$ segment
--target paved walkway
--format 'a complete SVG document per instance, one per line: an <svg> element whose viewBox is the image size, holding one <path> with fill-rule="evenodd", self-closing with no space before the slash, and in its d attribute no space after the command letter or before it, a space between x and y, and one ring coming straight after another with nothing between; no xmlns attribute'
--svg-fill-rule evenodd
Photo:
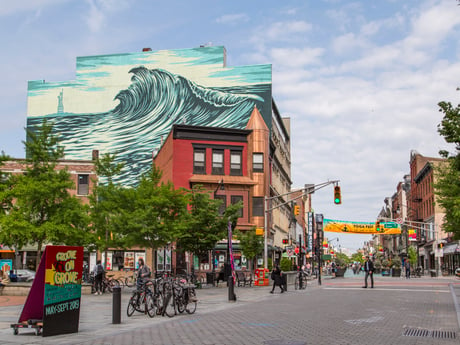
<svg viewBox="0 0 460 345"><path fill-rule="evenodd" d="M406 325L408 315L427 314L425 319L419 321L427 327L460 330L460 316L458 303L460 299L460 280L437 278L420 278L408 280L388 277L376 277L375 289L361 289L362 277L328 279L323 277L322 285L318 286L317 281L309 282L306 290L294 291L293 286L289 286L287 294L279 294L279 287L273 295L269 293L271 287L236 288L237 302L228 302L228 291L226 287L197 289L198 301L197 312L193 315L179 315L173 318L159 317L150 318L139 313L127 318L126 308L130 294L126 289L122 294L122 315L121 324L112 324L112 295L108 294L100 296L82 295L79 333L47 337L38 337L30 330L20 330L19 334L14 336L10 324L16 322L21 312L25 297L16 297L0 296L0 344L120 344L135 343L133 339L128 340L136 334L142 334L137 343L155 343L146 341L155 328L167 338L157 342L163 344L180 344L191 343L171 327L185 327L189 325L195 327L194 344L237 344L237 338L235 333L234 342L227 340L205 340L211 337L220 337L218 328L216 334L198 326L198 322L210 325L215 322L217 328L224 327L228 323L232 324L231 315L239 314L240 332L237 323L230 328L244 336L249 336L251 329L267 327L267 338L274 330L273 322L262 322L268 315L279 312L283 314L287 305L293 314L286 314L286 323L283 329L287 327L293 332L315 338L319 335L304 326L294 329L288 324L298 324L298 316L303 315L315 319L316 313L327 330L327 320L335 320L339 313L333 313L333 305L326 306L327 301L337 301L332 303L344 303L341 311L346 324L374 322L383 317L373 312L369 319L362 319L345 311L350 308L364 308L362 296L376 302L384 296L403 296L399 304L418 291L438 297L428 306L408 304L406 308L415 308L406 315L395 314L394 308L387 309L393 324ZM300 343L279 341L272 343L263 341L263 344L302 344ZM429 312L425 312L426 308L436 315L442 310L442 317L433 319ZM310 305L309 309L298 308L303 304ZM262 344L262 342L248 340L247 343ZM259 322L251 326L251 321L259 318ZM381 305L383 310L391 306ZM350 296L344 301L341 296ZM326 307L331 309L332 314L327 311ZM382 340L381 344L391 344ZM413 343L428 344L422 341ZM330 338L328 344L334 344ZM350 331L347 326L343 331ZM387 292L393 288L394 293ZM367 344L378 344L371 341ZM366 315L366 309L361 310ZM381 327L388 326L381 323Z"/></svg>

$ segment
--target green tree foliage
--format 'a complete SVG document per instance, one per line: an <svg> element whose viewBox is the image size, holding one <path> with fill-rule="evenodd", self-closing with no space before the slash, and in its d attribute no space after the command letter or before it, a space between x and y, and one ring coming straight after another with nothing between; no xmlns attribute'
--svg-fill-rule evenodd
<svg viewBox="0 0 460 345"><path fill-rule="evenodd" d="M137 187L123 190L121 194L119 215L116 219L118 231L123 237L125 244L129 246L136 245L143 247L155 249L163 247L168 244L179 238L182 231L186 224L187 214L187 207L188 197L186 191L182 189L175 189L173 183L160 183L161 177L161 171L154 166L149 172L142 176Z"/></svg>
<svg viewBox="0 0 460 345"><path fill-rule="evenodd" d="M348 267L347 266L350 261L350 259L346 254L342 253L336 253L336 258L335 260L336 264L342 268Z"/></svg>
<svg viewBox="0 0 460 345"><path fill-rule="evenodd" d="M37 267L39 262L43 245L48 243L74 245L83 245L87 242L86 229L87 219L84 207L76 197L70 196L68 190L75 187L66 169L57 169L58 160L64 158L64 149L58 146L58 138L52 135L52 125L45 121L35 131L27 130L28 141L24 142L26 150L25 170L23 174L11 174L6 181L8 188L3 189L1 199L8 202L4 204L5 210L1 218L0 233L0 242L19 249L26 244L32 244L37 245Z"/></svg>
<svg viewBox="0 0 460 345"><path fill-rule="evenodd" d="M264 237L256 234L256 228L254 227L253 229L246 231L237 231L237 237L240 242L240 246L243 254L250 262L250 271L252 276L254 265L254 261L257 256L261 254L264 248Z"/></svg>
<svg viewBox="0 0 460 345"><path fill-rule="evenodd" d="M363 254L358 252L354 253L353 253L351 257L351 261L355 262L359 262L359 263L363 264L365 260L362 258Z"/></svg>
<svg viewBox="0 0 460 345"><path fill-rule="evenodd" d="M417 251L415 247L411 245L411 246L408 247L408 255L409 261L412 267L415 268L415 266L417 263Z"/></svg>
<svg viewBox="0 0 460 345"><path fill-rule="evenodd" d="M96 173L100 181L93 181L94 185L90 198L90 207L91 211L90 215L91 221L90 229L91 229L92 242L98 250L105 251L110 247L114 247L119 246L121 241L116 241L121 238L116 230L116 220L122 207L120 203L123 188L113 182L114 178L120 173L124 166L122 163L114 163L115 159L115 155L108 153L95 160L95 165Z"/></svg>
<svg viewBox="0 0 460 345"><path fill-rule="evenodd" d="M229 221L232 225L232 229L235 228L240 210L242 206L240 203L227 206L221 217L219 214L219 210L222 200L211 199L209 193L205 191L199 186L195 186L189 194L189 211L184 223L177 237L177 246L179 250L190 252L196 255L202 255L213 249L217 242L227 237Z"/></svg>
<svg viewBox="0 0 460 345"><path fill-rule="evenodd" d="M445 214L443 228L444 231L453 233L455 239L460 239L460 105L454 108L450 102L439 102L440 112L444 112L444 116L438 127L438 133L443 136L446 142L455 145L455 153L451 154L447 151L443 150L439 152L441 156L447 159L446 164L439 165L435 170L436 174L436 178L434 186L437 197L437 201L441 207L445 210Z"/></svg>

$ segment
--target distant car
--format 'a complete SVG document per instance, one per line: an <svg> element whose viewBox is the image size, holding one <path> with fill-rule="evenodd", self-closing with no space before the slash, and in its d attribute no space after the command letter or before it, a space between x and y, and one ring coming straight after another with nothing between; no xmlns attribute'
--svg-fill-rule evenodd
<svg viewBox="0 0 460 345"><path fill-rule="evenodd" d="M36 272L33 271L28 269L17 269L19 270L15 270L15 272L17 276L17 281L20 282L30 282L34 280Z"/></svg>

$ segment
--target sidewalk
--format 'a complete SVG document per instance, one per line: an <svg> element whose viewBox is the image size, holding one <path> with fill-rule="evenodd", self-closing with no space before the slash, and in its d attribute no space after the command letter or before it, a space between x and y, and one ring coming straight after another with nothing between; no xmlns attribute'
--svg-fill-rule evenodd
<svg viewBox="0 0 460 345"><path fill-rule="evenodd" d="M99 296L91 295L83 295L81 301L79 333L46 337L36 336L33 330L24 329L20 330L18 335L14 335L10 325L18 320L24 302L18 297L0 296L0 338L2 344L75 344L93 341L104 336L112 336L147 327L154 324L168 323L172 320L188 323L194 322L203 315L217 311L226 310L240 306L248 306L273 301L273 298L283 298L277 287L275 294L270 294L271 286L255 287L235 287L236 301L228 301L228 290L224 283L219 287L206 287L197 290L198 304L196 314L191 315L187 314L178 315L172 318L157 316L151 318L142 314L136 313L131 317L127 317L126 309L132 290L125 287L122 292L121 311L121 324L112 324L112 305L113 297L110 293ZM457 316L460 329L460 281L443 279L423 278L408 280L396 278L376 277L376 291L380 288L384 290L391 285L398 286L412 286L413 289L423 285L427 288L450 287L452 294L451 302L456 304ZM300 293L313 294L331 287L354 289L361 290L362 276L350 278L340 278L332 279L326 275L322 280L322 286L319 286L317 280L308 281L307 290L295 291L292 285L288 285L288 295Z"/></svg>

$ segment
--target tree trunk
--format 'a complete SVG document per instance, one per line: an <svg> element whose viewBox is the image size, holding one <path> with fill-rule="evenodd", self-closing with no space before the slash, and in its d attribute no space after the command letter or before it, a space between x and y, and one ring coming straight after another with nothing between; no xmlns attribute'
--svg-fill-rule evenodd
<svg viewBox="0 0 460 345"><path fill-rule="evenodd" d="M36 272L38 268L41 260L42 248L42 241L38 241L37 244L37 250L36 263L35 270Z"/></svg>

